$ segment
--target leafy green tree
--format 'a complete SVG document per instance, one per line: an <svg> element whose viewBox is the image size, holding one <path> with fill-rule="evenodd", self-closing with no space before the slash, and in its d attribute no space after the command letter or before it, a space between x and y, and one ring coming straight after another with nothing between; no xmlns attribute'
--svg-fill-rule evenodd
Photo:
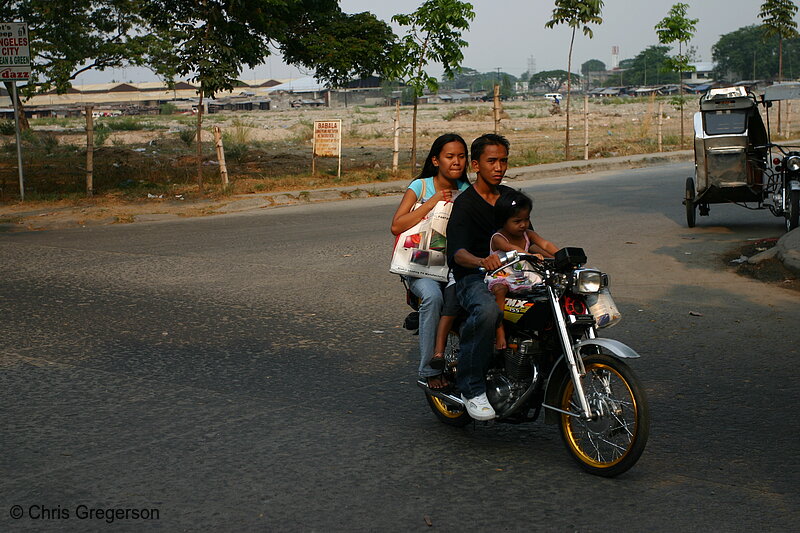
<svg viewBox="0 0 800 533"><path fill-rule="evenodd" d="M584 77L586 84L587 91L591 83L592 78L592 74L597 74L606 71L606 67L605 63L599 60L595 59L591 59L581 64L581 73Z"/></svg>
<svg viewBox="0 0 800 533"><path fill-rule="evenodd" d="M681 74L695 70L690 64L691 58L689 54L684 54L682 48L693 37L698 19L689 19L686 15L689 5L682 3L676 3L670 9L667 16L658 23L655 28L660 43L667 45L678 42L678 54L669 58L666 62L666 67ZM680 144L683 149L684 143L683 83L681 78L679 82L679 94L681 123Z"/></svg>
<svg viewBox="0 0 800 533"><path fill-rule="evenodd" d="M324 16L319 17L316 28L309 24L298 39L286 39L280 46L284 60L290 63L302 65L314 70L317 79L326 81L330 87L343 87L352 80L369 76L382 71L388 59L387 45L395 41L396 37L387 24L368 12L349 14L333 9L328 1L331 10ZM305 1L309 9L313 9L313 2Z"/></svg>
<svg viewBox="0 0 800 533"><path fill-rule="evenodd" d="M271 54L270 45L277 47L287 61L317 69L317 78L340 85L356 73L371 73L385 64L387 48L394 36L385 24L368 14L344 15L335 0L141 0L147 4L143 12L152 29L158 34L169 37L172 47L160 57L163 68L181 76L191 75L200 84L197 126L198 184L202 188L201 144L203 97L212 97L218 92L232 89L244 66L255 67ZM330 53L321 52L326 45L331 45Z"/></svg>
<svg viewBox="0 0 800 533"><path fill-rule="evenodd" d="M603 0L555 0L555 7L552 14L552 18L545 24L545 28L552 28L560 24L567 24L572 30L568 56L566 111L566 125L565 160L569 160L570 146L570 107L571 85L571 58L576 30L580 27L585 35L592 39L593 33L588 24L602 24L601 12L604 4Z"/></svg>
<svg viewBox="0 0 800 533"><path fill-rule="evenodd" d="M779 77L779 66L778 53L779 45L777 36L765 37L763 27L759 25L749 25L720 36L719 40L712 46L712 58L716 64L715 75L717 79L725 79L731 81L738 81L744 79L763 79ZM782 41L783 56L787 59L784 66L784 75L790 80L800 75L800 63L796 60L800 55L800 38L789 38Z"/></svg>
<svg viewBox="0 0 800 533"><path fill-rule="evenodd" d="M395 15L392 20L407 29L406 34L391 50L389 63L383 71L388 78L404 82L414 90L411 161L412 173L416 171L416 140L418 100L426 88L433 93L438 89L438 81L424 70L430 62L442 63L445 77L451 79L460 70L463 59L462 49L468 44L461 36L462 31L469 28L469 22L474 20L475 14L471 4L455 0L427 0L413 13Z"/></svg>
<svg viewBox="0 0 800 533"><path fill-rule="evenodd" d="M631 59L624 74L626 83L632 85L648 85L658 84L668 81L668 74L669 70L666 70L664 65L668 62L669 58L668 53L671 47L664 45L651 45Z"/></svg>
<svg viewBox="0 0 800 533"><path fill-rule="evenodd" d="M797 24L793 19L799 9L793 0L767 0L761 6L759 14L759 18L763 19L762 26L765 38L778 37L778 80L782 82L783 76L783 40L798 37Z"/></svg>
<svg viewBox="0 0 800 533"><path fill-rule="evenodd" d="M142 30L146 24L142 15L140 2L113 0L13 0L0 2L4 19L28 22L30 33L31 77L27 84L20 88L20 95L27 97L54 89L59 93L65 93L71 86L71 82L80 74L92 69L99 70L129 66L147 66L151 55L168 45L160 36Z"/></svg>
<svg viewBox="0 0 800 533"><path fill-rule="evenodd" d="M567 79L573 76L580 79L580 75L573 73L570 75L569 71L557 69L558 70L540 71L530 76L529 83L536 85L542 85L546 86L549 92L557 92Z"/></svg>
<svg viewBox="0 0 800 533"><path fill-rule="evenodd" d="M490 100L494 98L494 86L499 84L499 97L504 100L511 98L516 94L514 86L516 79L514 76L506 73L500 73L499 82L497 73L487 73L484 84L486 92L486 99Z"/></svg>
<svg viewBox="0 0 800 533"><path fill-rule="evenodd" d="M484 92L493 94L493 87L498 81L498 74L496 71L492 72L480 72L471 68L465 67L459 72L455 73L452 79L442 79L440 83L440 89L451 90L455 89L460 90L467 90L473 92ZM500 82L507 78L511 84L519 80L527 80L527 76L523 75L518 78L508 73L500 72L499 76ZM501 93L503 91L501 82Z"/></svg>
<svg viewBox="0 0 800 533"><path fill-rule="evenodd" d="M591 72L601 72L606 70L606 66L604 62L600 60L596 59L591 59L581 64L581 72L584 76Z"/></svg>
<svg viewBox="0 0 800 533"><path fill-rule="evenodd" d="M797 27L794 17L798 9L797 5L791 0L766 0L761 6L759 14L759 18L763 19L762 26L764 30L764 38L778 36L778 81L783 81L783 43L784 39L793 38L798 36ZM777 130L781 133L781 102L778 100L777 125Z"/></svg>

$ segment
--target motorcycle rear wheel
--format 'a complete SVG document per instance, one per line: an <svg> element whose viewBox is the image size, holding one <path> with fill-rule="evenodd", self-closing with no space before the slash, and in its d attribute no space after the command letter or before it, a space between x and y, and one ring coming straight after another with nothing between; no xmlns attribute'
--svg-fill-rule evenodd
<svg viewBox="0 0 800 533"><path fill-rule="evenodd" d="M463 406L456 406L446 402L426 392L426 398L430 408L439 420L445 424L456 427L463 427L470 423L471 418Z"/></svg>
<svg viewBox="0 0 800 533"><path fill-rule="evenodd" d="M625 362L603 354L597 354L584 357L586 373L581 379L585 394L595 419L587 421L577 416L560 414L560 430L563 441L571 455L583 469L593 474L605 477L614 477L630 469L639 459L646 445L649 434L649 411L644 391L638 379ZM562 385L559 395L560 409L570 412L579 412L580 408L572 380L567 378Z"/></svg>

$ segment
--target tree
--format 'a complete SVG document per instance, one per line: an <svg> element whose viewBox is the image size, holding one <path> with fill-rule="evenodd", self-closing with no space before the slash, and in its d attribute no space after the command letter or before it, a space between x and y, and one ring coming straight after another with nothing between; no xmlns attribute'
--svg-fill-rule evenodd
<svg viewBox="0 0 800 533"><path fill-rule="evenodd" d="M758 17L763 19L762 26L764 33L764 38L778 37L778 60L779 68L778 75L781 82L783 78L782 50L783 40L798 37L797 24L793 19L798 9L797 5L791 0L767 0L762 4Z"/></svg>
<svg viewBox="0 0 800 533"><path fill-rule="evenodd" d="M316 21L317 27L307 27L300 39L286 39L280 46L285 62L303 65L314 70L317 79L326 81L330 87L343 87L352 80L369 76L382 71L388 58L386 51L388 44L395 41L396 37L388 25L369 12L346 14L338 10L330 12Z"/></svg>
<svg viewBox="0 0 800 533"><path fill-rule="evenodd" d="M203 97L212 97L218 92L232 89L244 65L255 67L271 54L270 45L277 47L288 62L317 68L317 78L341 84L355 73L369 73L385 64L385 51L394 37L386 25L368 14L344 15L335 0L142 0L146 5L144 13L153 30L169 39L172 45L159 59L179 76L191 75L200 84L197 126L198 185L202 188L201 144ZM334 42L340 32L345 37L340 41ZM321 50L327 45L332 48L325 53Z"/></svg>
<svg viewBox="0 0 800 533"><path fill-rule="evenodd" d="M749 25L720 36L719 40L712 46L712 57L716 65L715 75L717 79L725 79L731 81L738 81L744 79L763 79L779 77L778 51L779 45L777 36L765 37L763 27L759 25ZM783 39L782 47L783 54L787 59L800 57L800 38ZM784 68L784 74L786 78L793 79L800 74L797 61L788 61Z"/></svg>
<svg viewBox="0 0 800 533"><path fill-rule="evenodd" d="M570 107L571 85L571 58L576 30L580 27L584 34L590 38L594 35L588 24L602 24L602 19L600 15L604 4L603 0L555 0L555 7L552 14L552 18L545 24L545 28L552 28L559 24L566 24L572 28L568 57L568 64L566 114L565 160L569 160L570 144Z"/></svg>
<svg viewBox="0 0 800 533"><path fill-rule="evenodd" d="M71 82L80 74L92 69L99 70L135 65L144 66L149 63L149 58L168 45L160 36L144 30L146 23L142 15L142 6L140 2L114 0L15 0L0 2L4 19L28 22L30 32L31 76L26 85L20 87L20 94L27 97L54 89L59 93L65 93L71 86ZM10 91L10 81L6 86Z"/></svg>
<svg viewBox="0 0 800 533"><path fill-rule="evenodd" d="M778 80L779 82L783 80L783 39L798 37L797 24L793 19L798 9L797 5L791 0L766 0L761 6L759 14L759 18L763 19L762 26L765 38L778 36L778 63L779 67ZM780 100L778 103L778 121L777 128L780 133L781 130L781 117Z"/></svg>
<svg viewBox="0 0 800 533"><path fill-rule="evenodd" d="M484 92L493 94L493 87L498 81L498 71L481 73L472 68L464 67L459 72L455 73L452 79L442 79L439 85L440 90L467 90L473 92ZM501 84L501 94L503 90L503 81L507 79L506 87L513 89L512 84L517 81L527 80L527 75L524 74L518 78L508 73L500 72L499 77Z"/></svg>
<svg viewBox="0 0 800 533"><path fill-rule="evenodd" d="M681 47L693 37L698 19L688 19L686 15L689 5L682 3L675 3L669 11L667 16L658 23L655 28L660 44L678 43L678 54L667 59L666 66L671 70L679 73L679 103L681 122L680 144L682 150L684 146L684 133L683 92L682 73L695 70L689 64L691 57L683 52Z"/></svg>
<svg viewBox="0 0 800 533"><path fill-rule="evenodd" d="M592 72L601 72L606 70L606 66L604 62L600 60L596 59L591 59L581 64L581 72L584 76Z"/></svg>
<svg viewBox="0 0 800 533"><path fill-rule="evenodd" d="M592 74L595 74L606 71L606 67L605 63L599 60L595 59L591 59L581 64L581 74L583 75L586 82L586 89L588 90L592 80Z"/></svg>
<svg viewBox="0 0 800 533"><path fill-rule="evenodd" d="M529 82L534 85L543 85L547 87L550 92L557 92L568 78L572 76L579 78L581 77L577 74L573 73L570 76L570 73L564 70L552 70L548 71L540 71L530 76Z"/></svg>
<svg viewBox="0 0 800 533"><path fill-rule="evenodd" d="M648 85L659 84L667 78L666 71L664 65L668 61L669 57L668 53L670 49L667 45L651 45L631 59L624 61L624 65L626 69L624 74L626 83L630 85ZM623 67L623 61L619 66Z"/></svg>
<svg viewBox="0 0 800 533"><path fill-rule="evenodd" d="M462 48L468 44L461 37L461 32L469 28L469 22L474 20L475 14L471 4L455 0L427 0L417 10L410 14L399 14L392 17L393 21L408 29L406 34L392 49L390 53L391 58L385 71L387 77L405 82L414 92L411 159L412 173L416 172L416 131L418 100L426 88L432 92L438 90L438 81L423 69L431 62L441 63L444 70L444 77L451 79L460 70L463 59Z"/></svg>

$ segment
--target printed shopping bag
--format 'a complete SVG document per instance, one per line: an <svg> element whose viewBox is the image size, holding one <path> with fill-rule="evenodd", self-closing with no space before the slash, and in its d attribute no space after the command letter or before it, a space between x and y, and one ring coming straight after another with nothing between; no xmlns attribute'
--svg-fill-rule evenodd
<svg viewBox="0 0 800 533"><path fill-rule="evenodd" d="M447 281L449 270L446 257L446 229L452 208L452 202L439 201L427 216L414 226L401 234L396 239L390 268L389 272L416 277L426 277L441 281Z"/></svg>

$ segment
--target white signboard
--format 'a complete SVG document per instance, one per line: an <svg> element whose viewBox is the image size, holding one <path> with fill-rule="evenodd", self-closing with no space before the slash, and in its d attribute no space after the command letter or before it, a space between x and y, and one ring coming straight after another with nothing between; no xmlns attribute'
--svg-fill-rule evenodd
<svg viewBox="0 0 800 533"><path fill-rule="evenodd" d="M29 80L31 71L28 27L26 23L10 22L12 23L0 23L0 81Z"/></svg>
<svg viewBox="0 0 800 533"><path fill-rule="evenodd" d="M341 153L341 120L330 120L328 121L314 121L314 134L313 141L314 155L318 157L339 157Z"/></svg>
<svg viewBox="0 0 800 533"><path fill-rule="evenodd" d="M314 126L312 158L312 175L316 174L316 157L334 157L338 158L338 164L337 177L341 177L341 153L342 131L342 122L338 118L337 120L319 121L314 121Z"/></svg>

